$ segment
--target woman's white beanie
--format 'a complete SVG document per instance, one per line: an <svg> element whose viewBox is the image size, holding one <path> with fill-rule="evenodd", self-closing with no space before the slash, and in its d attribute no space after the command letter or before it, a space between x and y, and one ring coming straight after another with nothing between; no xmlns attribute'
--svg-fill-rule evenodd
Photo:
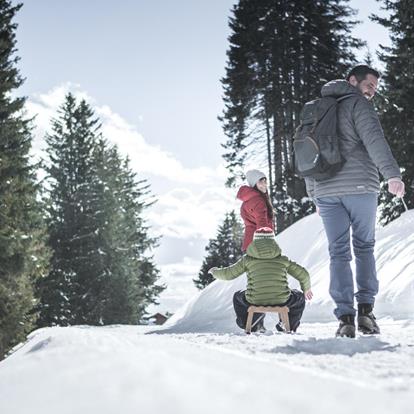
<svg viewBox="0 0 414 414"><path fill-rule="evenodd" d="M266 178L266 175L260 171L258 170L250 170L246 172L246 180L250 187L254 187L257 183L257 182L263 178Z"/></svg>

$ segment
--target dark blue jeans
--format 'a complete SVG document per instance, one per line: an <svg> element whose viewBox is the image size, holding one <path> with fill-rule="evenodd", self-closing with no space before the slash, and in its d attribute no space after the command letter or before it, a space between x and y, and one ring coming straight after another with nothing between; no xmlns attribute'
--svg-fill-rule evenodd
<svg viewBox="0 0 414 414"><path fill-rule="evenodd" d="M341 196L316 198L316 203L320 210L320 215L322 219L329 244L330 264L330 285L329 292L336 305L334 313L337 318L343 315L355 315L354 300L354 294L358 303L374 304L375 297L378 292L378 282L374 254L377 193L367 193ZM352 258L350 240L352 230L352 240L356 269L356 280L357 290L355 294L353 276L350 264Z"/></svg>
<svg viewBox="0 0 414 414"><path fill-rule="evenodd" d="M291 331L295 332L299 325L305 306L305 301L304 294L298 290L294 289L291 290L291 294L286 302L278 305L279 306L288 306L289 310L289 320ZM246 325L248 313L248 307L252 304L247 301L245 295L245 291L237 291L233 297L233 303L237 318L236 319L237 324L240 328L244 329ZM253 317L253 325L252 331L254 332L258 324L260 325L260 321L257 319L264 319L264 313L255 313Z"/></svg>

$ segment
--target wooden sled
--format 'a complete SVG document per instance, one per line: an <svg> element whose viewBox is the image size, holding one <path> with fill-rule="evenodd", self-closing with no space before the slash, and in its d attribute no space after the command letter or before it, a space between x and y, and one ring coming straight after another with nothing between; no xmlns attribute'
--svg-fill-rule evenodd
<svg viewBox="0 0 414 414"><path fill-rule="evenodd" d="M290 327L288 313L290 309L286 306L257 306L251 305L248 309L248 316L246 325L245 330L246 334L250 334L251 332L253 317L254 313L278 313L281 321L282 321L287 333L291 332L290 331Z"/></svg>

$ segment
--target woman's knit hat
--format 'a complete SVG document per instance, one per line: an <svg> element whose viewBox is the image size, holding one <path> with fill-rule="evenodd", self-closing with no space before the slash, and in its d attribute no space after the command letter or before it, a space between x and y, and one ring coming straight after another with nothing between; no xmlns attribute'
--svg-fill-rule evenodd
<svg viewBox="0 0 414 414"><path fill-rule="evenodd" d="M250 187L254 187L257 183L257 182L263 178L266 178L266 175L260 171L258 170L250 170L246 172L246 179Z"/></svg>

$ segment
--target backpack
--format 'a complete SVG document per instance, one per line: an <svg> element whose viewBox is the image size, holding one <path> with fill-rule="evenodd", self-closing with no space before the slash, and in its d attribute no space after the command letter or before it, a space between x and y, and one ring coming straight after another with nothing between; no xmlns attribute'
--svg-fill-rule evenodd
<svg viewBox="0 0 414 414"><path fill-rule="evenodd" d="M303 178L308 177L320 181L333 177L342 167L346 160L341 153L339 143L339 139L337 131L337 107L339 102L347 98L352 95L347 95L337 99L330 97L323 97L306 103L301 113L300 124L296 130L293 143L295 158L295 165L297 173Z"/></svg>

